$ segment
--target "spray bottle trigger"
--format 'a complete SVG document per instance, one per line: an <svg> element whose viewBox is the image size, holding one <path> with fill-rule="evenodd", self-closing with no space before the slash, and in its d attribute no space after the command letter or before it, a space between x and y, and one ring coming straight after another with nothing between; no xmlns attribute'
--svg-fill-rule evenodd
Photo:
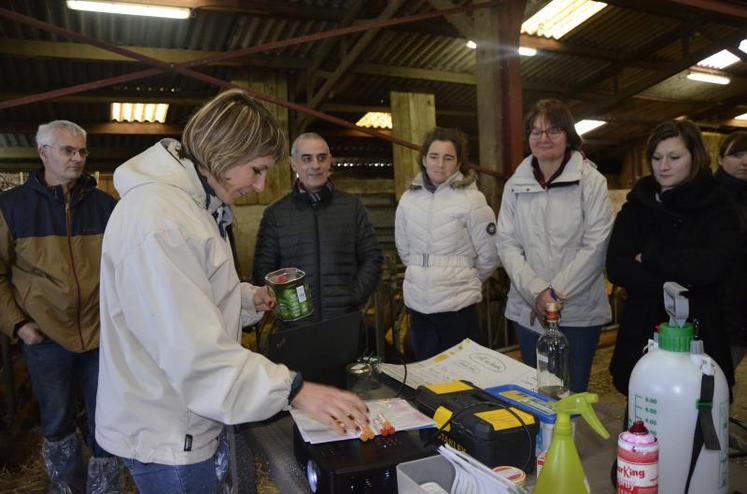
<svg viewBox="0 0 747 494"><path fill-rule="evenodd" d="M558 421L567 422L572 414L580 414L592 428L598 434L605 439L609 438L609 433L599 419L593 409L592 404L598 402L599 398L596 393L585 392L571 395L551 405L556 411L558 415Z"/></svg>

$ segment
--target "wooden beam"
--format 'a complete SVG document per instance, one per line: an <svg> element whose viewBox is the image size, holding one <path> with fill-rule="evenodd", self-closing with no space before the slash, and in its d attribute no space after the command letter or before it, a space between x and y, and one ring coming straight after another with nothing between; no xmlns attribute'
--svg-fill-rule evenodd
<svg viewBox="0 0 747 494"><path fill-rule="evenodd" d="M323 63L332 51L340 42L340 38L330 38L322 41L317 49L315 49L315 54L309 65L296 83L296 88L295 93L297 94L309 85L313 83L316 71L319 70ZM336 27L346 27L352 24L361 12L364 6L363 0L356 0L346 11L338 26Z"/></svg>
<svg viewBox="0 0 747 494"><path fill-rule="evenodd" d="M157 5L183 7L199 11L217 11L249 14L257 16L263 16L287 18L296 18L308 20L338 21L344 14L344 10L332 7L319 8L314 6L308 6L303 3L278 0L158 0ZM129 3L135 3L149 5L153 4L153 0L128 0Z"/></svg>
<svg viewBox="0 0 747 494"><path fill-rule="evenodd" d="M339 137L362 138L373 138L373 136L357 130L351 129L336 128L334 129L325 129L322 133L325 138ZM389 129L376 129L381 133L385 135L392 135L392 131Z"/></svg>
<svg viewBox="0 0 747 494"><path fill-rule="evenodd" d="M168 124L155 123L123 122L102 122L98 123L82 123L80 124L86 131L88 135L161 135L168 136L181 135L184 127ZM35 134L39 123L25 122L6 122L4 121L0 123L0 133Z"/></svg>
<svg viewBox="0 0 747 494"><path fill-rule="evenodd" d="M350 72L361 75L374 75L386 77L395 77L408 79L470 85L476 85L476 77L470 73L423 69L374 64L360 64L353 67ZM538 92L560 94L564 87L562 86L535 82L525 79L522 83L524 90Z"/></svg>
<svg viewBox="0 0 747 494"><path fill-rule="evenodd" d="M379 32L380 28L368 30L361 35L347 54L334 71L332 77L326 80L320 89L313 95L308 95L309 101L307 106L313 109L318 108L319 104L324 100L337 83L374 39ZM382 21L392 18L400 7L404 2L404 0L390 0L386 5L386 7L376 19ZM311 117L303 117L300 119L296 130L300 133L311 120Z"/></svg>
<svg viewBox="0 0 747 494"><path fill-rule="evenodd" d="M473 23L467 15L462 13L463 14L454 14L445 16L445 19L456 28L458 32L468 40L474 40L474 27ZM456 5L450 0L428 0L428 3L437 10L444 10L454 8Z"/></svg>
<svg viewBox="0 0 747 494"><path fill-rule="evenodd" d="M536 36L524 34L520 34L519 42L519 46L534 48L538 50L547 52L593 59L602 60L609 62L619 62L623 56L619 52L615 52L583 46L576 45L552 39ZM648 54L636 60L631 60L628 65L639 68L650 69L659 67L662 63L668 61L654 58Z"/></svg>
<svg viewBox="0 0 747 494"><path fill-rule="evenodd" d="M501 45L506 34L499 32L507 27L500 17L506 15L505 4L500 8L486 9L476 12L474 17L476 49L477 106L479 150L479 165L495 172L510 175L511 165L505 159L504 125L510 124L505 118L503 92L507 89L503 86L507 82L502 75L502 68L505 52ZM480 189L484 194L488 203L496 211L500 204L500 195L502 187L494 180L480 181Z"/></svg>
<svg viewBox="0 0 747 494"><path fill-rule="evenodd" d="M4 38L0 38L0 54L13 57L30 58L54 58L93 61L102 61L140 63L130 58L89 44L70 42L58 42L23 40ZM311 61L304 59L292 57L260 55L252 55L247 57L220 61L212 65L225 66L254 66L276 68L301 69L307 68ZM164 62L177 64L225 53L222 51L216 51L158 48L135 46L126 48L139 54L160 60Z"/></svg>
<svg viewBox="0 0 747 494"><path fill-rule="evenodd" d="M677 26L657 36L633 52L610 64L603 69L584 78L575 86L564 93L563 99L570 98L575 94L584 92L607 79L621 73L625 67L634 61L641 59L666 47L678 40L691 34L706 21L701 19L682 26Z"/></svg>
<svg viewBox="0 0 747 494"><path fill-rule="evenodd" d="M109 95L99 95L79 94L60 97L52 101L59 103L94 104L110 104L111 102L127 100L131 102L154 103L166 103L172 106L200 106L209 100L214 94L205 94L203 98L194 93L182 95L178 93L162 93L164 96L156 96L160 93L154 93L144 92L142 95L138 93L112 93ZM34 93L14 93L0 93L0 101L9 100L29 96Z"/></svg>
<svg viewBox="0 0 747 494"><path fill-rule="evenodd" d="M325 112L354 113L363 114L370 111L385 112L390 112L391 108L387 106L334 103L330 102L321 105L320 109ZM438 107L436 110L437 115L461 117L474 117L477 113L473 110L471 111Z"/></svg>
<svg viewBox="0 0 747 494"><path fill-rule="evenodd" d="M391 91L390 96L393 129L391 133L401 139L420 144L423 140L426 134L436 126L435 99L434 95L430 94L410 93ZM403 193L408 189L413 179L420 170L417 150L404 148L403 146L394 145L392 149L393 153L394 179L394 189L395 199L398 201Z"/></svg>
<svg viewBox="0 0 747 494"><path fill-rule="evenodd" d="M381 76L434 81L459 84L473 85L477 84L474 74L413 68L374 64L359 64L351 68L351 73L362 75L374 75Z"/></svg>
<svg viewBox="0 0 747 494"><path fill-rule="evenodd" d="M720 122L720 126L725 126L738 128L743 129L747 128L747 121L744 120L731 119Z"/></svg>
<svg viewBox="0 0 747 494"><path fill-rule="evenodd" d="M743 30L738 32L722 38L719 42L702 48L692 53L688 56L682 59L665 65L657 72L648 77L646 77L633 84L627 86L613 97L605 101L584 107L579 111L574 112L580 117L590 114L608 110L616 106L623 101L669 78L678 73L688 69L699 61L714 53L741 41L747 33Z"/></svg>
<svg viewBox="0 0 747 494"><path fill-rule="evenodd" d="M694 121L707 120L715 120L730 119L735 116L747 111L747 108L743 106L747 101L747 91L744 91L731 97L709 106L702 106L687 116Z"/></svg>
<svg viewBox="0 0 747 494"><path fill-rule="evenodd" d="M87 161L106 160L123 160L128 159L138 153L129 148L90 148L90 154ZM13 147L0 147L0 160L22 160L39 159L38 153L36 148L31 146L25 147L11 146Z"/></svg>
<svg viewBox="0 0 747 494"><path fill-rule="evenodd" d="M394 187L394 179L372 179L368 178L364 181L359 179L345 179L335 178L334 183L335 188L349 193L358 195L367 194L392 194Z"/></svg>
<svg viewBox="0 0 747 494"><path fill-rule="evenodd" d="M520 32L526 6L526 0L506 0L500 8L500 28L499 35L503 49L503 56L501 60L501 72L503 91L502 109L503 113L503 135L504 143L502 160L504 164L510 163L512 168L518 165L524 155L523 139L524 140L522 97L522 80L518 53ZM494 170L508 173L504 166L504 170ZM488 166L488 163L482 165Z"/></svg>

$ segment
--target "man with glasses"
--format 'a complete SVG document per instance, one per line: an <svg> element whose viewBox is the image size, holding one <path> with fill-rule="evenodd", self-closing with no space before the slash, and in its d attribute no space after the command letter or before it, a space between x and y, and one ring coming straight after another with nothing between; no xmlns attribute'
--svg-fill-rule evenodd
<svg viewBox="0 0 747 494"><path fill-rule="evenodd" d="M296 267L306 272L315 312L298 324L329 319L360 309L374 290L378 281L382 257L366 209L358 198L336 189L330 179L332 159L327 142L316 133L303 133L295 140L291 149L291 166L297 176L291 192L266 209L260 224L254 258L253 276L255 284L264 286L266 273L285 267Z"/></svg>
<svg viewBox="0 0 747 494"><path fill-rule="evenodd" d="M25 184L0 194L0 328L10 336L18 336L25 357L35 396L40 406L43 439L42 454L52 486L51 492L84 492L109 493L122 491L122 479L117 459L99 447L94 438L94 421L98 374L99 316L99 271L102 234L115 205L115 199L96 188L96 180L83 172L87 155L85 130L70 121L56 120L39 126L36 137L38 152L44 166L30 175ZM92 453L86 474L76 420L78 409L77 391L81 389L87 417L87 443Z"/></svg>

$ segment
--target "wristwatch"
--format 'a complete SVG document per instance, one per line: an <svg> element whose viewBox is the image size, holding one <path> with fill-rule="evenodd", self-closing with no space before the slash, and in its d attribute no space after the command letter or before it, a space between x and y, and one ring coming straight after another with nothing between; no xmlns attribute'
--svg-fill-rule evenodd
<svg viewBox="0 0 747 494"><path fill-rule="evenodd" d="M295 398L300 391L303 385L303 377L301 373L296 371L291 371L294 375L291 385L290 390L288 397L288 403L290 404Z"/></svg>

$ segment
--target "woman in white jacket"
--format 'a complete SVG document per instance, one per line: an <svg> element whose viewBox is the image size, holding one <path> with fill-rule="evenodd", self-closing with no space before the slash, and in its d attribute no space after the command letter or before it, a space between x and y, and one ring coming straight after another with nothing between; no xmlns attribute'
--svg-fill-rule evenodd
<svg viewBox="0 0 747 494"><path fill-rule="evenodd" d="M536 363L536 342L543 329L545 304L556 298L562 305L561 330L569 339L570 348L571 380L570 387L573 392L586 391L592 361L598 342L601 326L610 320L611 312L605 289L603 272L607 245L614 219L604 176L580 153L581 139L574 127L574 121L568 106L557 100L540 100L526 117L525 124L531 154L523 160L504 188L498 219L497 245L501 261L511 281L505 316L514 323L524 362L534 367Z"/></svg>
<svg viewBox="0 0 747 494"><path fill-rule="evenodd" d="M265 108L240 90L231 90L216 97L195 114L186 125L181 143L171 139L163 140L119 167L114 174L115 186L122 197L112 215L103 239L100 287L101 344L96 439L104 449L123 458L141 493L216 493L225 471L226 442L223 438L224 425L263 420L291 405L330 423L348 427L367 421L365 404L353 394L322 385L303 382L300 375L240 346L241 326L257 321L273 302L266 289L239 282L225 228L231 222L230 204L249 191L263 191L266 173L284 153L284 135Z"/></svg>
<svg viewBox="0 0 747 494"><path fill-rule="evenodd" d="M404 301L409 313L412 349L417 360L429 358L469 337L476 341L480 332L477 306L482 296L481 286L499 264L494 238L496 230L495 217L484 196L477 188L475 174L466 172L466 139L462 133L452 129L436 128L427 135L420 151L419 159L421 171L401 198L396 212L395 239L400 258L407 267L403 285Z"/></svg>

